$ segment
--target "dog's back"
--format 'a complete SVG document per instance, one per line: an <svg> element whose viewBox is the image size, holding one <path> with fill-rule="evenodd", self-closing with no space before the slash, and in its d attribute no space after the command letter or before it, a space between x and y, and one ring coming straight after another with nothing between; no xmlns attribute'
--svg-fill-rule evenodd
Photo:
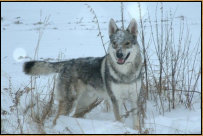
<svg viewBox="0 0 203 136"><path fill-rule="evenodd" d="M83 58L73 59L66 61L56 62L36 61L31 61L24 63L24 72L29 75L45 75L53 73L58 73L59 77L58 76L59 80L63 80L63 82L65 81L69 86L72 84L74 84L74 86L78 86L77 85L78 80L84 84L92 87L99 90L103 90L103 86L104 86L102 78L101 69L102 62L104 58L105 57L86 57L88 58Z"/></svg>

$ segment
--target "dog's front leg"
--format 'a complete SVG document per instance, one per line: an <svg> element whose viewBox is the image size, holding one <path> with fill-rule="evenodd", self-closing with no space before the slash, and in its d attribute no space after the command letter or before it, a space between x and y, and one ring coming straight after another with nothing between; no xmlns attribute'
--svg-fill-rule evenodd
<svg viewBox="0 0 203 136"><path fill-rule="evenodd" d="M123 123L124 123L124 121L122 115L123 111L122 113L123 103L123 101L121 100L117 100L118 106L119 115L120 119L119 121Z"/></svg>
<svg viewBox="0 0 203 136"><path fill-rule="evenodd" d="M120 109L119 105L120 105L114 96L112 96L111 99L113 107L114 115L117 121L121 121L122 123L122 119L120 115L120 112L119 107Z"/></svg>
<svg viewBox="0 0 203 136"><path fill-rule="evenodd" d="M131 103L132 107L131 105L133 112L132 110L133 124L133 128L136 130L140 130L140 123L138 113L137 101L133 100L131 100Z"/></svg>
<svg viewBox="0 0 203 136"><path fill-rule="evenodd" d="M138 114L139 107L138 106L138 98L140 93L141 87L141 79L139 80L137 80L135 87L135 89L130 96L131 102L131 107L133 111L132 113L133 121L133 127L135 130L139 130L139 131L141 130L140 123L140 118Z"/></svg>

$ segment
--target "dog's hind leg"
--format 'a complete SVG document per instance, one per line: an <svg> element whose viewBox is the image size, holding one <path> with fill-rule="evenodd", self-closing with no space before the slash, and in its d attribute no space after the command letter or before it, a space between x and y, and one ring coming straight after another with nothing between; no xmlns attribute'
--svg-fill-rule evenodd
<svg viewBox="0 0 203 136"><path fill-rule="evenodd" d="M82 117L87 113L89 112L98 105L102 102L102 100L97 98L97 96L93 95L90 96L86 91L78 98L78 102L76 107L75 114L72 116L77 117Z"/></svg>
<svg viewBox="0 0 203 136"><path fill-rule="evenodd" d="M58 119L60 115L65 115L69 114L72 110L73 109L73 105L77 96L78 95L74 95L74 92L75 90L72 84L70 83L72 82L68 82L64 80L60 80L58 83L57 88L57 98L59 102L57 114L54 120L53 121L53 125L55 125L57 120Z"/></svg>
<svg viewBox="0 0 203 136"><path fill-rule="evenodd" d="M61 100L59 101L58 110L57 114L54 120L53 121L53 125L56 125L56 122L60 115L66 115L70 113L72 111L74 102L76 100L72 99L67 99L69 100Z"/></svg>
<svg viewBox="0 0 203 136"><path fill-rule="evenodd" d="M67 115L68 114L68 110L64 108L69 104L67 102L60 100L62 101L59 101L58 109L57 114L54 120L53 121L53 125L56 125L56 122L60 115Z"/></svg>

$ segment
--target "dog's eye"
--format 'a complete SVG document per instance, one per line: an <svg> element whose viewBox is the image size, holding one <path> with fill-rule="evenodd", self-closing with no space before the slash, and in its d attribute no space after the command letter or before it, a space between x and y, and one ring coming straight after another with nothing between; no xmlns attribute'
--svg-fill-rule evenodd
<svg viewBox="0 0 203 136"><path fill-rule="evenodd" d="M129 43L131 42L127 42L124 44L126 48L129 48L131 44Z"/></svg>
<svg viewBox="0 0 203 136"><path fill-rule="evenodd" d="M116 42L113 42L112 44L113 48L117 48L118 44L117 46Z"/></svg>
<svg viewBox="0 0 203 136"><path fill-rule="evenodd" d="M126 42L125 45L128 45L126 46L130 45L130 42Z"/></svg>

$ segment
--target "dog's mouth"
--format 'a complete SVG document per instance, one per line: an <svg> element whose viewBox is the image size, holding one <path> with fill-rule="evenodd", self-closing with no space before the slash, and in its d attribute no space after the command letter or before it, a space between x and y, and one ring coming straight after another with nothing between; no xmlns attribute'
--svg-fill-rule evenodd
<svg viewBox="0 0 203 136"><path fill-rule="evenodd" d="M129 52L125 58L119 58L117 59L117 63L121 65L125 63L125 62L128 58L130 55L130 54Z"/></svg>

